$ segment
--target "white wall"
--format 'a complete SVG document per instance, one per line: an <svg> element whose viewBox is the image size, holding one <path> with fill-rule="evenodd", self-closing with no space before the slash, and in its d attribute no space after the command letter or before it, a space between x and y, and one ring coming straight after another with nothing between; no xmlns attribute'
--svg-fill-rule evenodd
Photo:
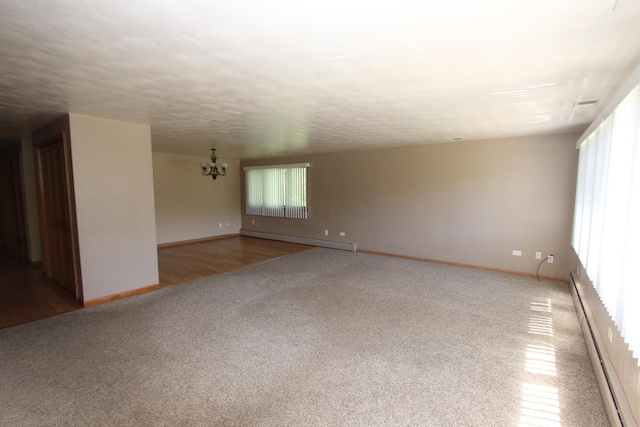
<svg viewBox="0 0 640 427"><path fill-rule="evenodd" d="M158 284L158 271L150 126L141 125L70 114L70 131L82 281L85 301Z"/></svg>
<svg viewBox="0 0 640 427"><path fill-rule="evenodd" d="M240 172L239 161L218 159L229 164L227 175L214 180L210 177L201 175L199 163L209 160L204 152L202 157L161 153L153 153L153 170L155 194L156 226L158 244L197 239L221 235L238 233L240 228Z"/></svg>

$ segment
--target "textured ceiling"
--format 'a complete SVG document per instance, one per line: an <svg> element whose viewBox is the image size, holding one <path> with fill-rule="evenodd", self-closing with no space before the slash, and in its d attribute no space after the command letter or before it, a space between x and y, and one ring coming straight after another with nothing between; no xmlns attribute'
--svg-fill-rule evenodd
<svg viewBox="0 0 640 427"><path fill-rule="evenodd" d="M151 125L154 151L208 156L209 147L217 147L222 158L245 158L439 142L459 137L468 140L584 130L624 77L640 60L640 7L637 0L626 0L614 10L614 0L502 0L435 2L394 0L327 0L311 2L288 0L108 0L0 0L0 137L11 138L44 125L66 112ZM595 107L574 107L577 101L599 99Z"/></svg>

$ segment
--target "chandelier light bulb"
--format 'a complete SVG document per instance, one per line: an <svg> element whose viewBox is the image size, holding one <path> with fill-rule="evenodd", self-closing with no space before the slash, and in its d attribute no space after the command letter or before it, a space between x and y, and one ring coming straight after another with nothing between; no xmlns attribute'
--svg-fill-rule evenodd
<svg viewBox="0 0 640 427"><path fill-rule="evenodd" d="M217 150L213 148L211 150L211 162L206 162L200 163L201 169L201 174L207 176L211 176L215 180L219 176L225 176L226 174L227 163L216 164L217 159L215 151Z"/></svg>

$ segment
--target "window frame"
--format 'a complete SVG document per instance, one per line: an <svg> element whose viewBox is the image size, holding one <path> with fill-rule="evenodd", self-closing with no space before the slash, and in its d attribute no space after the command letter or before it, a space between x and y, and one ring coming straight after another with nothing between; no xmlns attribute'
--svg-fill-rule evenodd
<svg viewBox="0 0 640 427"><path fill-rule="evenodd" d="M245 195L245 214L250 215L270 217L277 217L291 219L308 219L308 175L307 170L311 163L293 163L291 164L275 164L244 167L245 179L244 185ZM303 188L296 191L292 187L301 185ZM275 181L281 181L277 184L269 186L269 182L273 183ZM302 202L293 204L294 201ZM258 175L257 171L262 171Z"/></svg>

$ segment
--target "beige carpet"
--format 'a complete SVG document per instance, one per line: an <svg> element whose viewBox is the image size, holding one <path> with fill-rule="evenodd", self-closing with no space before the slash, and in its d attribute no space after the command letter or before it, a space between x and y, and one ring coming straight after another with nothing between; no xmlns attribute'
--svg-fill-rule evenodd
<svg viewBox="0 0 640 427"><path fill-rule="evenodd" d="M0 426L370 426L377 425L438 426L604 426L608 424L567 285L496 273L326 249L316 249L124 300L0 330Z"/></svg>

